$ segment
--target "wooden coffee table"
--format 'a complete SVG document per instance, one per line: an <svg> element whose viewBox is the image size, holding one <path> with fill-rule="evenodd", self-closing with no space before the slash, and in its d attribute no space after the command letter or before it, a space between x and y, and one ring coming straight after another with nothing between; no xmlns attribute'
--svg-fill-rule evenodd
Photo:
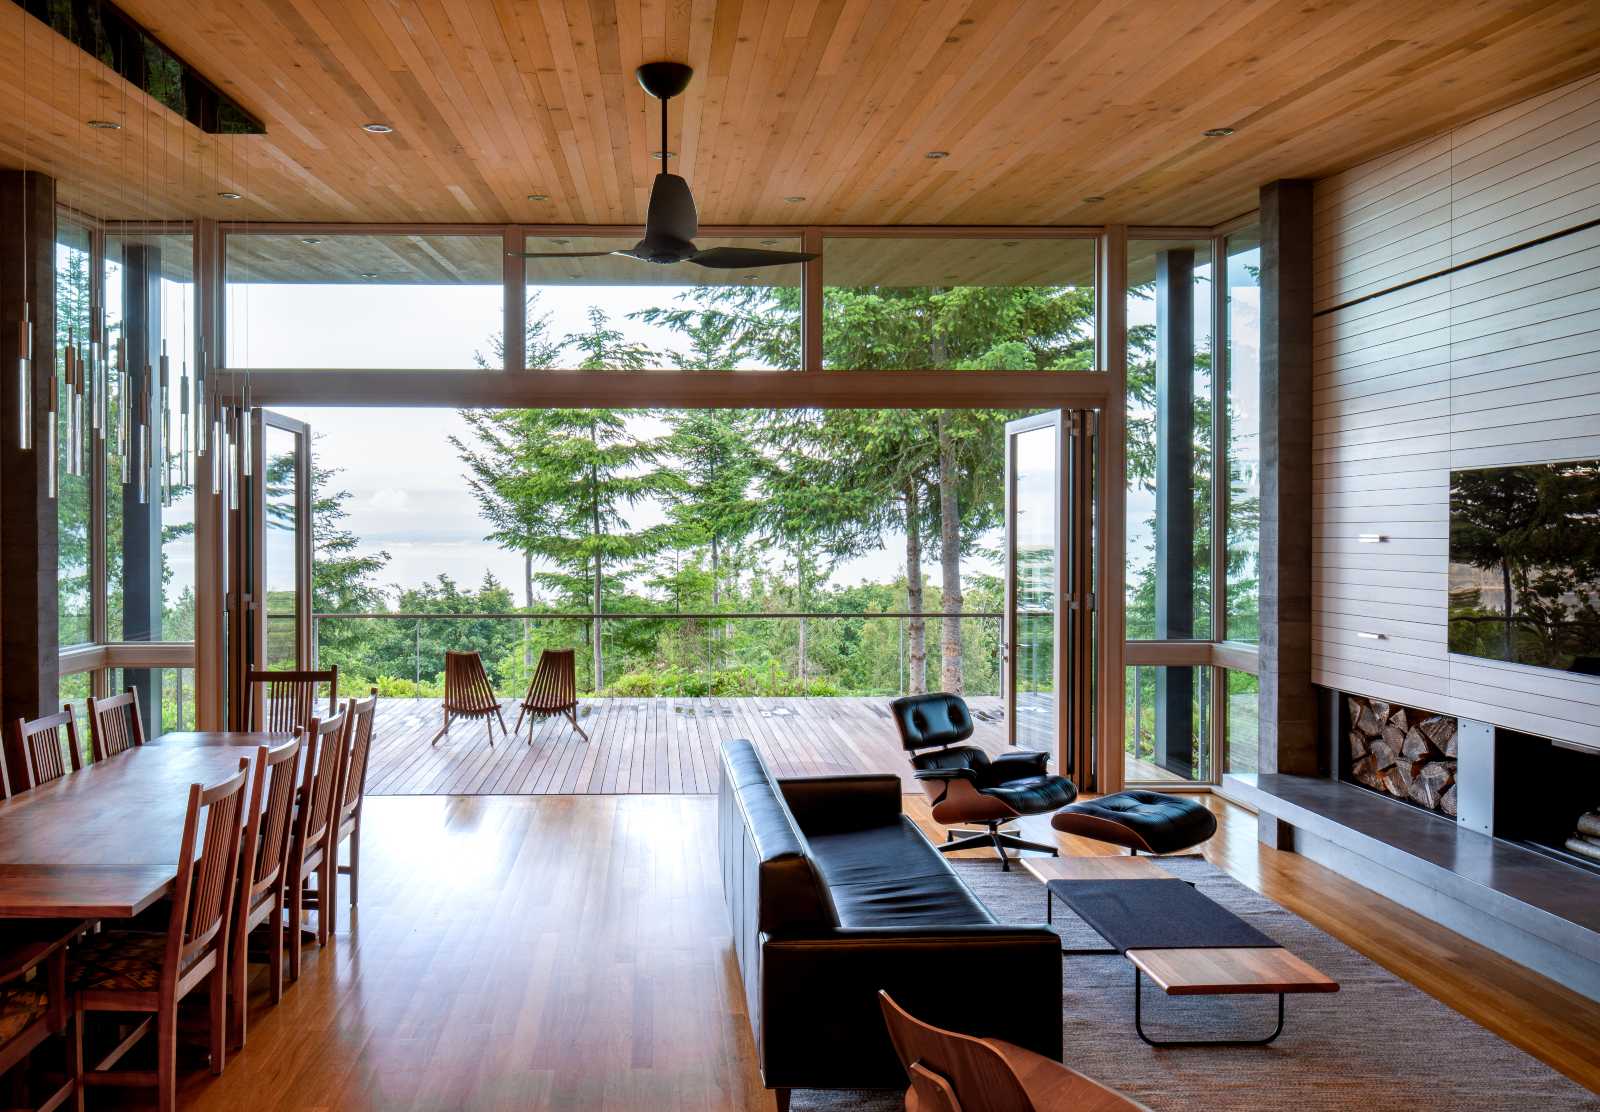
<svg viewBox="0 0 1600 1112"><path fill-rule="evenodd" d="M1062 948L1065 955L1124 955L1134 967L1135 1029L1144 1042L1157 1047L1233 1045L1264 1045L1277 1039L1284 1027L1286 994L1339 992L1339 984L1281 946L1270 945L1177 947L1162 948ZM1151 1038L1142 1028L1142 981L1146 975L1169 996L1234 995L1277 995L1277 1023L1270 1034L1261 1039L1204 1039L1172 1040ZM1077 882L1161 881L1178 879L1147 857L1024 858L1024 867L1047 887L1047 922L1053 921L1054 884ZM1191 884L1179 905L1206 900ZM1224 911L1213 909L1214 913L1238 919Z"/></svg>

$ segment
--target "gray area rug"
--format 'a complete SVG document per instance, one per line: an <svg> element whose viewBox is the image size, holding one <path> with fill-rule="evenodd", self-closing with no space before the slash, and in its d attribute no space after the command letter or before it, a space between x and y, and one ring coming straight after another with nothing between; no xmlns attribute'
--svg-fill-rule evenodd
<svg viewBox="0 0 1600 1112"><path fill-rule="evenodd" d="M1151 1048L1133 1030L1133 967L1119 955L1063 957L1064 1062L1160 1110L1207 1108L1269 1112L1361 1109L1448 1110L1600 1110L1600 1098L1200 859L1168 859L1162 865L1341 983L1339 994L1289 996L1285 1031L1273 1045L1260 1048ZM1145 1030L1156 1037L1262 1037L1272 1029L1276 997L1168 998L1145 982ZM986 862L952 862L968 885L1004 922L1043 922L1045 888L1020 868L1007 873ZM795 1110L903 1108L901 1092L795 1092ZM1104 943L1057 902L1054 926L1068 947L1095 947Z"/></svg>

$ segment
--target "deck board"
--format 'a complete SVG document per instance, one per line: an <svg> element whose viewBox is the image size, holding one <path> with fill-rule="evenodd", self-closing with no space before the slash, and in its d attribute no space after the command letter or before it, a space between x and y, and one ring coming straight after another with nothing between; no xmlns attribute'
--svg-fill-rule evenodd
<svg viewBox="0 0 1600 1112"><path fill-rule="evenodd" d="M466 795L708 794L716 790L717 748L723 740L749 737L781 776L872 772L899 774L907 790L916 791L884 698L610 698L583 701L579 721L591 737L583 740L562 718L539 722L530 746L527 725L507 740L495 725L492 747L483 720L457 720L435 746L428 744L443 719L439 699L381 699L368 777L369 795L461 794ZM976 724L975 742L995 753L1005 747L1003 712L998 696L969 698ZM515 722L516 701L508 699L502 712L510 724Z"/></svg>

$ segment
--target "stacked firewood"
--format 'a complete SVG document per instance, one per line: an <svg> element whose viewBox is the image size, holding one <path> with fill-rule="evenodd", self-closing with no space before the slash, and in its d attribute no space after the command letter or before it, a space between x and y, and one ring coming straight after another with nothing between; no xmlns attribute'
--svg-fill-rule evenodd
<svg viewBox="0 0 1600 1112"><path fill-rule="evenodd" d="M1351 728L1348 736L1352 778L1364 785L1450 816L1456 816L1457 722L1454 717L1429 714L1380 700L1353 696L1348 698Z"/></svg>
<svg viewBox="0 0 1600 1112"><path fill-rule="evenodd" d="M1572 835L1565 841L1565 847L1568 851L1595 861L1600 862L1600 806L1579 817Z"/></svg>

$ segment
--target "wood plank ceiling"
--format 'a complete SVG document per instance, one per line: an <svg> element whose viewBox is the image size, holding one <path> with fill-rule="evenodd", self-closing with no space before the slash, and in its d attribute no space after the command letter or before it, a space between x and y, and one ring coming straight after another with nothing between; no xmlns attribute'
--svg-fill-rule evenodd
<svg viewBox="0 0 1600 1112"><path fill-rule="evenodd" d="M1258 184L1282 176L1319 177L1600 68L1600 5L1591 0L807 0L209 0L118 0L124 9L268 124L267 136L208 138L146 102L35 20L23 51L21 8L0 6L0 163L22 165L24 118L31 133L26 162L58 176L68 202L100 216L349 222L632 223L641 220L655 161L655 115L631 73L641 60L687 59L698 76L674 109L670 144L709 224L1212 224L1252 209ZM122 131L88 130L89 118L121 122ZM393 126L388 136L362 131L368 121ZM1218 126L1237 129L1226 139L1202 134Z"/></svg>

